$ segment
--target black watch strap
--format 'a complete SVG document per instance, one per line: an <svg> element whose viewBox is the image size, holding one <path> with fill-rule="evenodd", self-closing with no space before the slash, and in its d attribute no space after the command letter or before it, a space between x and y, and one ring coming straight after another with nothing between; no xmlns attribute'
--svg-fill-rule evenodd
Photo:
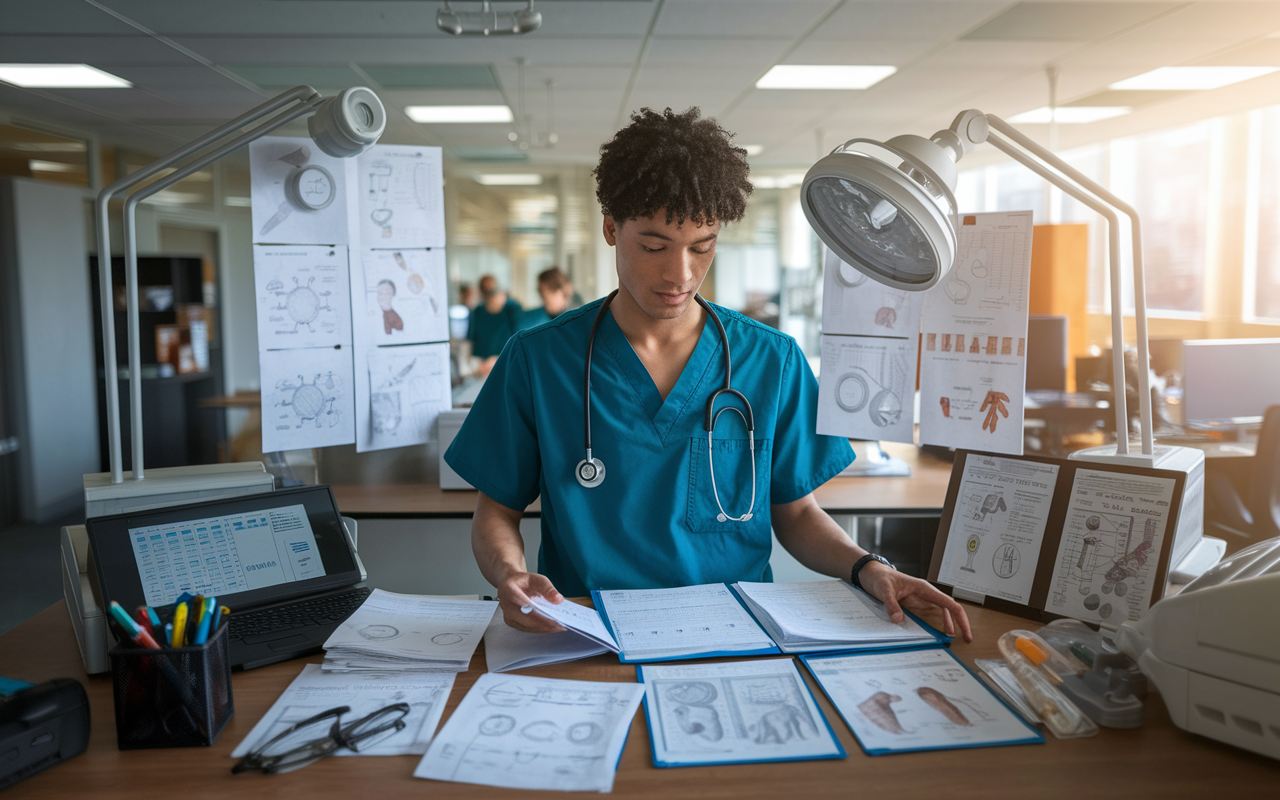
<svg viewBox="0 0 1280 800"><path fill-rule="evenodd" d="M862 569L869 563L876 560L892 569L896 569L892 563L882 556L875 554L867 554L860 558L854 565L851 572L850 583L857 588L862 589L859 576Z"/></svg>

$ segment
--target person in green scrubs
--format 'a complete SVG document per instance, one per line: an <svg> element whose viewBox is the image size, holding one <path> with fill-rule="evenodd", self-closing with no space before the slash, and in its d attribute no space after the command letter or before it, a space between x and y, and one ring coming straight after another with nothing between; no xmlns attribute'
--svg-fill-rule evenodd
<svg viewBox="0 0 1280 800"><path fill-rule="evenodd" d="M946 632L972 636L961 606L925 581L905 575L858 547L816 502L812 492L854 459L846 439L815 434L818 384L795 339L730 310L694 301L712 263L721 226L742 219L751 188L745 151L732 145L732 135L694 108L680 114L643 109L603 147L596 173L605 240L615 248L619 288L602 315L600 299L510 338L445 459L452 468L481 492L472 526L473 549L481 572L495 586L507 625L527 631L557 631L551 619L521 611L535 594L554 602L594 590L671 587L715 582L770 581L771 532L802 565L853 582L884 602L892 618L900 621L903 609L940 608ZM592 488L580 484L578 468L585 459L584 386L589 341L593 343L590 371L591 456L605 465L605 478ZM518 526L524 509L540 495L542 540L536 572L528 569ZM755 430L747 432L745 403L728 393L718 394L713 435L705 430L706 403L726 379L725 341L732 355L732 387L749 402Z"/></svg>
<svg viewBox="0 0 1280 800"><path fill-rule="evenodd" d="M478 286L482 302L470 311L467 337L471 343L473 357L481 360L476 372L482 376L489 374L503 348L512 334L518 330L524 313L520 304L501 289L493 275L484 275L479 279Z"/></svg>

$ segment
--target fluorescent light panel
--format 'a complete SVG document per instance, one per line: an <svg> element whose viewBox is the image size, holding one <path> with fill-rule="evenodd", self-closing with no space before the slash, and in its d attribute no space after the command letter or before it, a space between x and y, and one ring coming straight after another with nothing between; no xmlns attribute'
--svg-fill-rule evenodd
<svg viewBox="0 0 1280 800"><path fill-rule="evenodd" d="M747 144L742 146L748 156L751 157L761 154L764 149L763 145L755 144Z"/></svg>
<svg viewBox="0 0 1280 800"><path fill-rule="evenodd" d="M866 89L895 73L896 66L841 65L776 65L757 82L756 87L763 89Z"/></svg>
<svg viewBox="0 0 1280 800"><path fill-rule="evenodd" d="M1068 106L1056 108L1056 121L1061 124L1085 124L1121 116L1131 112L1132 108L1117 106ZM1009 119L1012 124L1047 124L1051 122L1049 106L1021 113Z"/></svg>
<svg viewBox="0 0 1280 800"><path fill-rule="evenodd" d="M489 186L523 186L540 185L543 181L542 175L531 173L501 174L490 174L478 173L473 176L478 183Z"/></svg>
<svg viewBox="0 0 1280 800"><path fill-rule="evenodd" d="M421 123L509 123L514 120L510 108L505 105L469 105L467 106L407 106L405 112L411 120Z"/></svg>
<svg viewBox="0 0 1280 800"><path fill-rule="evenodd" d="M133 85L126 80L84 64L0 64L0 81L26 88L128 88Z"/></svg>
<svg viewBox="0 0 1280 800"><path fill-rule="evenodd" d="M1164 67L1109 85L1112 90L1211 90L1278 71L1276 67L1218 66L1190 66L1186 67Z"/></svg>

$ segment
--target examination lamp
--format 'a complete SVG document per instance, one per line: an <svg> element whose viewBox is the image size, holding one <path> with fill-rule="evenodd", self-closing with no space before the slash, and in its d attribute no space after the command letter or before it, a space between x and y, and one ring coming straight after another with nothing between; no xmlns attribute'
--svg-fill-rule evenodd
<svg viewBox="0 0 1280 800"><path fill-rule="evenodd" d="M1152 467L1158 458L1153 449L1151 400L1148 369L1138 369L1141 428L1141 454L1130 453L1125 392L1120 272L1121 252L1118 210L1130 219L1138 353L1140 364L1148 364L1148 342L1140 222L1134 209L999 118L973 109L960 113L950 127L927 139L913 135L896 136L885 142L853 138L822 158L809 170L801 187L801 204L808 221L825 244L846 263L887 286L910 291L928 290L949 272L957 256L958 207L954 194L957 161L986 141L1103 216L1107 220L1110 248L1113 378L1116 418L1116 445L1083 451L1073 456L1090 460L1119 461ZM1162 459L1174 448L1161 448Z"/></svg>
<svg viewBox="0 0 1280 800"><path fill-rule="evenodd" d="M116 347L112 291L109 204L113 197L163 173L160 178L129 195L124 202L123 229L126 288L133 480L144 479L136 230L136 210L138 203L199 171L225 155L301 117L312 115L307 125L311 137L322 151L334 157L354 157L377 142L386 126L385 109L375 93L364 87L350 88L333 97L324 98L310 86L299 86L283 93L171 153L105 187L97 197L98 244L104 364L107 371L107 421L112 484L123 483L119 400L116 385ZM256 127L242 133L244 127L260 122Z"/></svg>
<svg viewBox="0 0 1280 800"><path fill-rule="evenodd" d="M442 8L437 11L436 22L438 28L448 34L457 36L466 35L486 36L493 35L515 35L529 33L539 28L542 20L541 14L534 10L533 0L527 0L527 6L523 10L511 12L499 12L493 9L489 0L482 0L479 11L455 11L449 2L445 0Z"/></svg>

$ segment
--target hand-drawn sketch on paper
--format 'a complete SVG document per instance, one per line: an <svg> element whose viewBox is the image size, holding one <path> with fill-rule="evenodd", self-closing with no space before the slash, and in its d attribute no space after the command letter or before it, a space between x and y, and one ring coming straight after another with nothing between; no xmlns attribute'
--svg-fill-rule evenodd
<svg viewBox="0 0 1280 800"><path fill-rule="evenodd" d="M249 144L253 243L315 244L348 244L346 168L343 159L328 156L307 137L266 137Z"/></svg>
<svg viewBox="0 0 1280 800"><path fill-rule="evenodd" d="M336 346L351 346L351 335L347 247L342 246L276 245L255 245L253 249L257 310L258 341L260 350Z"/></svg>
<svg viewBox="0 0 1280 800"><path fill-rule="evenodd" d="M917 339L876 338L861 336L824 336L822 340L822 358L817 426L817 433L862 439L913 442L913 417L914 389Z"/></svg>
<svg viewBox="0 0 1280 800"><path fill-rule="evenodd" d="M357 448L359 452L426 443L439 413L452 407L447 343L408 346L370 348L362 355L368 382L360 388L357 406L358 422Z"/></svg>
<svg viewBox="0 0 1280 800"><path fill-rule="evenodd" d="M445 255L443 250L407 250L367 250L362 253L363 280L352 280L352 295L355 299L357 324L362 328L362 341L371 344L419 344L449 340Z"/></svg>
<svg viewBox="0 0 1280 800"><path fill-rule="evenodd" d="M359 187L359 209L361 245L366 248L441 248L445 245L442 193L443 186L441 148L385 145L370 150L355 159L355 166Z"/></svg>
<svg viewBox="0 0 1280 800"><path fill-rule="evenodd" d="M270 452L348 444L355 442L354 415L354 400L350 379L352 364L350 348L310 348L304 349L262 351L259 355L262 392L263 452Z"/></svg>

